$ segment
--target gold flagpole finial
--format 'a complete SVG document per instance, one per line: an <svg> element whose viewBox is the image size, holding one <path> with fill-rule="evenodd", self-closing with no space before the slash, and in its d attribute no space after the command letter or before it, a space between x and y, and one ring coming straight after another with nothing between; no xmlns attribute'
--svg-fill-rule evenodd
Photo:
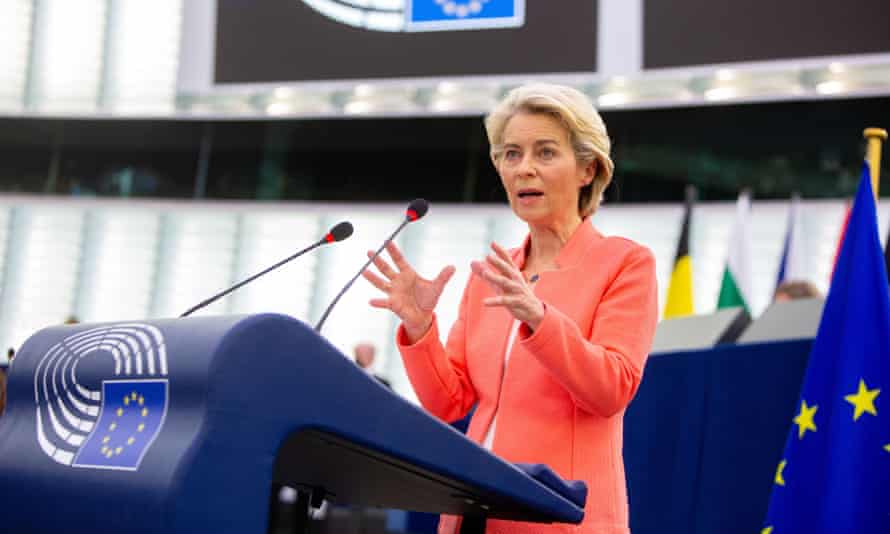
<svg viewBox="0 0 890 534"><path fill-rule="evenodd" d="M886 130L879 128L866 128L863 133L864 138L867 140L866 159L868 163L871 176L873 191L877 202L879 195L880 170L882 147L882 142L888 138L888 134Z"/></svg>

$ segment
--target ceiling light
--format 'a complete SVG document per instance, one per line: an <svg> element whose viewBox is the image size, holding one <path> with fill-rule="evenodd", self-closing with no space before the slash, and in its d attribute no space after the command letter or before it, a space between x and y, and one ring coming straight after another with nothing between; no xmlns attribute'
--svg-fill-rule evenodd
<svg viewBox="0 0 890 534"><path fill-rule="evenodd" d="M375 90L373 86L369 84L359 84L355 86L353 91L354 95L361 98L368 97L374 94Z"/></svg>
<svg viewBox="0 0 890 534"><path fill-rule="evenodd" d="M281 115L285 114L290 110L290 106L287 104L279 102L274 103L270 104L266 107L266 113L270 115Z"/></svg>
<svg viewBox="0 0 890 534"><path fill-rule="evenodd" d="M827 95L831 95L841 93L846 91L847 87L845 83L841 81L835 80L831 80L817 84L816 91L821 94Z"/></svg>
<svg viewBox="0 0 890 534"><path fill-rule="evenodd" d="M627 93L621 92L612 92L603 94L598 97L598 104L603 107L613 107L620 106L627 103L629 99Z"/></svg>
<svg viewBox="0 0 890 534"><path fill-rule="evenodd" d="M370 102L366 101L354 101L347 103L344 107L344 112L348 114L362 114L370 112L374 110L374 104Z"/></svg>
<svg viewBox="0 0 890 534"><path fill-rule="evenodd" d="M730 69L719 69L716 73L716 78L720 81L729 81L734 80L736 76L734 71Z"/></svg>
<svg viewBox="0 0 890 534"><path fill-rule="evenodd" d="M453 99L442 98L434 100L431 105L431 109L436 112L446 112L460 110L462 106L460 103L454 101Z"/></svg>
<svg viewBox="0 0 890 534"><path fill-rule="evenodd" d="M739 95L736 89L732 87L717 87L705 91L704 95L707 100L716 101L732 99Z"/></svg>
<svg viewBox="0 0 890 534"><path fill-rule="evenodd" d="M444 95L450 95L456 93L460 89L460 85L454 82L445 81L438 84L437 89L437 93Z"/></svg>
<svg viewBox="0 0 890 534"><path fill-rule="evenodd" d="M281 99L286 99L292 97L295 93L294 89L287 87L277 87L273 92L274 98Z"/></svg>

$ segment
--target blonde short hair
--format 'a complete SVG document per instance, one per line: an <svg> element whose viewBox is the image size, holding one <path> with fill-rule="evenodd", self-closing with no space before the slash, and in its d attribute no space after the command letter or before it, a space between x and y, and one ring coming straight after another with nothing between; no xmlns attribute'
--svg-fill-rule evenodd
<svg viewBox="0 0 890 534"><path fill-rule="evenodd" d="M530 84L513 89L485 118L485 125L490 145L490 155L496 167L503 152L503 135L509 120L518 113L547 114L559 121L566 129L577 160L584 165L597 161L596 175L590 184L581 188L579 195L579 214L583 217L593 214L601 203L603 192L612 180L614 165L610 157L611 142L604 123L588 97L576 89L552 84Z"/></svg>

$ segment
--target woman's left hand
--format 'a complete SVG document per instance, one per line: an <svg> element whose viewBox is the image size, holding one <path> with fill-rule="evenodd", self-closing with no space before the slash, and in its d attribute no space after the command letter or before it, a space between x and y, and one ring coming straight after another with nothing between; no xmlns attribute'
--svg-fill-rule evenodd
<svg viewBox="0 0 890 534"><path fill-rule="evenodd" d="M485 280L496 292L498 296L486 298L482 301L485 306L504 307L518 320L525 323L533 330L537 329L544 317L545 309L544 305L534 294L522 273L513 262L507 251L495 243L490 246L495 253L486 257L486 262L475 261L471 263L473 272Z"/></svg>

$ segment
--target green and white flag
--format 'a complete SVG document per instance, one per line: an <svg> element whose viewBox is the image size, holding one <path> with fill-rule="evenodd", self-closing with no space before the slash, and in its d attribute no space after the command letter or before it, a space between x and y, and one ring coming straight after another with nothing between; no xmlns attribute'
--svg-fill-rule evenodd
<svg viewBox="0 0 890 534"><path fill-rule="evenodd" d="M751 203L749 191L743 191L739 196L736 207L736 216L730 236L728 258L722 281L718 299L717 307L722 308L742 306L750 313L752 279L751 272L751 247L749 221Z"/></svg>

